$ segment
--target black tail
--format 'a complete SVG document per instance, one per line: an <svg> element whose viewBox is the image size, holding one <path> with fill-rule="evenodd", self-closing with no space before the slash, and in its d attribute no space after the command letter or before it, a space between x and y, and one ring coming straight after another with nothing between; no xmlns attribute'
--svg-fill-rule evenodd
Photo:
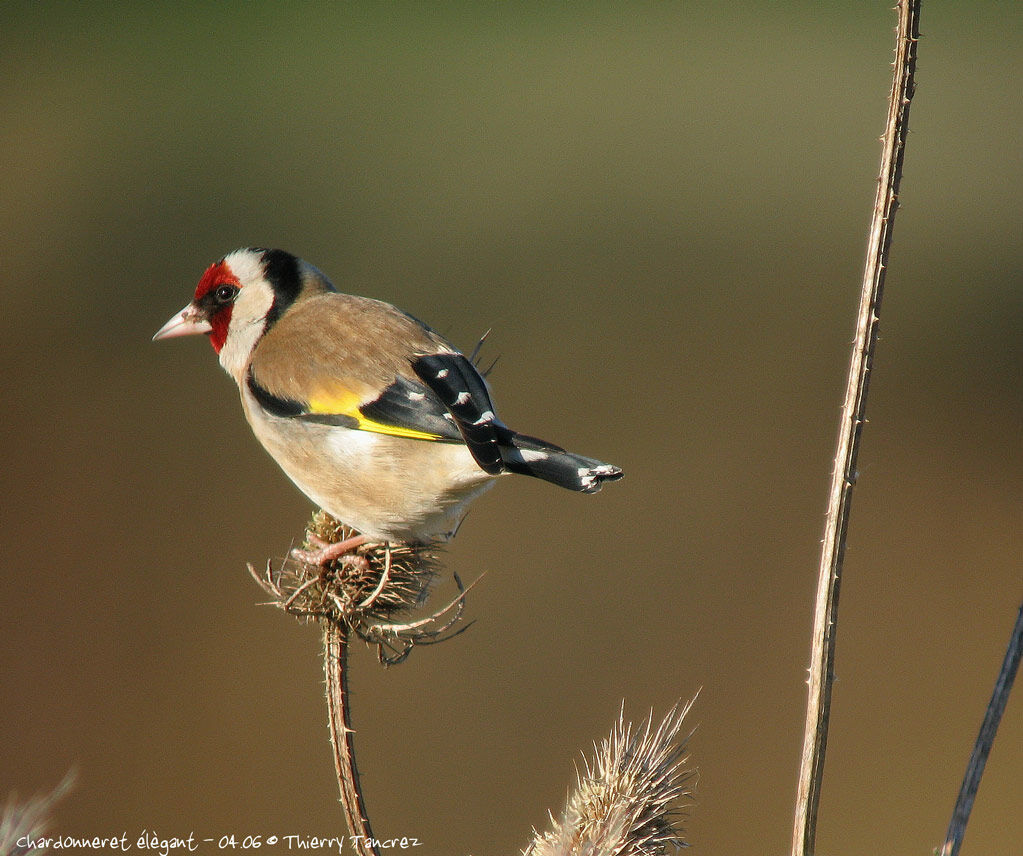
<svg viewBox="0 0 1023 856"><path fill-rule="evenodd" d="M510 436L504 439L509 444L499 447L505 471L536 477L567 489L590 493L599 491L605 482L619 480L623 475L622 468L569 452L556 446L525 435L509 432Z"/></svg>
<svg viewBox="0 0 1023 856"><path fill-rule="evenodd" d="M412 363L413 370L444 406L478 465L492 475L509 472L533 476L572 490L590 493L598 491L605 481L613 481L623 477L622 469L593 459L570 453L550 443L511 431L496 416L486 383L471 361L456 353L437 353L418 356Z"/></svg>

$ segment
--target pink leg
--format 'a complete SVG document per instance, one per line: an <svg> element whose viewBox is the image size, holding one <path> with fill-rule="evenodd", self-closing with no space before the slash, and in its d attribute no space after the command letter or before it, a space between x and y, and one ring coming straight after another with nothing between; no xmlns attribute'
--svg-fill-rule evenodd
<svg viewBox="0 0 1023 856"><path fill-rule="evenodd" d="M351 552L368 541L365 535L357 535L339 542L329 543L311 533L308 539L319 549L305 550L296 548L291 551L292 557L307 564L322 567Z"/></svg>

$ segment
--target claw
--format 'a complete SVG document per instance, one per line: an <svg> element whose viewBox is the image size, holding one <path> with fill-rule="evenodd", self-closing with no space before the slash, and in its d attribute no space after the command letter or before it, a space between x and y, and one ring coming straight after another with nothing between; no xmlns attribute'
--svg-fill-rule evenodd
<svg viewBox="0 0 1023 856"><path fill-rule="evenodd" d="M291 556L297 560L306 564L318 567L323 567L356 549L366 543L367 539L365 535L357 535L336 543L329 543L310 532L307 539L319 549L304 550L296 548L291 551Z"/></svg>

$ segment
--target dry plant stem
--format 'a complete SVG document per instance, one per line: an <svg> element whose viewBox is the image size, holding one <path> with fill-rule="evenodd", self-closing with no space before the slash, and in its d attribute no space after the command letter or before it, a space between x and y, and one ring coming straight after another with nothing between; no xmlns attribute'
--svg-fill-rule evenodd
<svg viewBox="0 0 1023 856"><path fill-rule="evenodd" d="M806 722L794 822L792 856L809 856L813 851L828 729L839 590L851 496L856 476L856 463L876 339L878 319L902 168L919 33L919 0L901 0L897 6L898 20L893 82L883 145L877 193L871 225L859 307L828 504L815 607Z"/></svg>
<svg viewBox="0 0 1023 856"><path fill-rule="evenodd" d="M376 856L380 845L374 839L362 795L354 751L348 692L348 652L352 633L377 647L381 661L389 665L405 660L414 646L444 641L459 633L450 629L462 619L466 591L457 575L453 575L460 594L447 606L422 620L397 623L393 619L423 604L437 568L435 543L372 542L322 511L317 511L306 529L305 549L293 550L276 570L269 559L262 574L251 565L247 567L259 587L271 597L269 603L304 621L316 618L322 627L324 642L324 666L330 735L342 806L350 835L349 844L360 856ZM327 565L318 564L327 555Z"/></svg>
<svg viewBox="0 0 1023 856"><path fill-rule="evenodd" d="M960 848L988 755L990 751L1023 654L1023 606L1018 613L1003 662L958 795L944 844L940 852L942 856L957 856Z"/></svg>
<svg viewBox="0 0 1023 856"><path fill-rule="evenodd" d="M352 838L353 849L362 856L380 856L374 844L368 816L364 805L355 758L348 697L347 674L349 631L347 627L333 621L324 620L324 663L330 734L342 806Z"/></svg>

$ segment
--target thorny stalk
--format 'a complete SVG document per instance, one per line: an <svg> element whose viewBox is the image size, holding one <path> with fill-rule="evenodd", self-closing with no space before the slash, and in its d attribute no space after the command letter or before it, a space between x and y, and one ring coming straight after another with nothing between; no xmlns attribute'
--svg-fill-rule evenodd
<svg viewBox="0 0 1023 856"><path fill-rule="evenodd" d="M856 476L856 463L865 411L868 386L877 337L879 313L901 177L917 54L920 0L899 0L894 70L886 127L882 140L881 166L871 225L856 328L847 381L829 497L815 605L807 711L793 831L792 856L810 856L814 851L816 824L828 731L840 584L852 491Z"/></svg>
<svg viewBox="0 0 1023 856"><path fill-rule="evenodd" d="M1002 665L964 776L952 815L944 844L940 851L940 856L957 856L962 842L983 772L1023 654L1023 605L1018 613Z"/></svg>
<svg viewBox="0 0 1023 856"><path fill-rule="evenodd" d="M362 792L355 755L349 705L348 679L349 628L336 622L325 621L323 625L324 637L324 667L330 736L342 807L354 847L361 856L378 856Z"/></svg>
<svg viewBox="0 0 1023 856"><path fill-rule="evenodd" d="M348 656L352 632L378 647L379 658L386 666L404 660L415 645L444 641L466 628L450 630L461 619L466 590L455 575L460 594L444 608L420 620L399 622L393 619L421 604L435 575L435 544L411 544L362 543L321 569L289 557L276 571L269 561L262 575L249 565L250 574L278 607L305 620L316 618L324 632L324 668L330 737L342 806L354 850L362 856L379 856L365 806L355 756L348 686ZM306 544L322 545L351 539L353 531L322 512L317 512L307 531Z"/></svg>

